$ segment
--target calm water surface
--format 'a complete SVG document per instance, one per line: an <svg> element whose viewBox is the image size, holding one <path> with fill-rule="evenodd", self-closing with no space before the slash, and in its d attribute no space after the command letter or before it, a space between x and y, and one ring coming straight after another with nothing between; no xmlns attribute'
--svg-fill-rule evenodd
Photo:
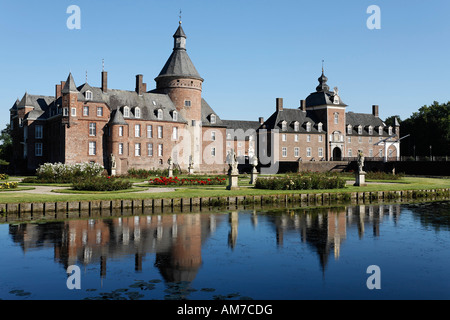
<svg viewBox="0 0 450 320"><path fill-rule="evenodd" d="M216 213L162 214L60 221L54 222L0 225L0 299L259 299L450 299L450 201L436 203L352 206L312 209L241 210ZM73 264L81 268L81 289L68 290L66 282L68 275L65 270ZM381 289L369 290L366 284L368 277L367 268L372 265L379 266Z"/></svg>

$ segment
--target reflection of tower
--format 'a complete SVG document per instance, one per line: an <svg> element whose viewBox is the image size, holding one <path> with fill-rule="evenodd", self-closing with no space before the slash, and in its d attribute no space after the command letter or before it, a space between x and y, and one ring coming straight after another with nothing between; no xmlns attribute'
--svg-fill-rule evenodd
<svg viewBox="0 0 450 320"><path fill-rule="evenodd" d="M231 228L229 233L228 236L228 245L233 249L235 248L238 232L238 212L236 211L234 211L229 214L229 220Z"/></svg>
<svg viewBox="0 0 450 320"><path fill-rule="evenodd" d="M257 211L255 210L253 210L251 219L252 225L255 229L258 223L258 218Z"/></svg>
<svg viewBox="0 0 450 320"><path fill-rule="evenodd" d="M328 217L328 242L334 244L334 255L335 259L339 259L340 252L341 240L346 239L346 217L345 212L329 212Z"/></svg>

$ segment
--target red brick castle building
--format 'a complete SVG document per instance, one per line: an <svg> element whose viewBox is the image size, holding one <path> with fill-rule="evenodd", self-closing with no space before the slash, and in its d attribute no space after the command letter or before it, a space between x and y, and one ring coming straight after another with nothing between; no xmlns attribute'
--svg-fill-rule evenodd
<svg viewBox="0 0 450 320"><path fill-rule="evenodd" d="M101 74L101 87L94 87L87 83L77 86L72 74L55 86L55 96L44 96L25 93L22 99L16 101L10 111L10 121L14 146L12 166L15 172L33 172L40 164L48 162L76 163L83 162L95 162L101 164L107 169L111 170L111 155L114 156L117 174L124 174L131 168L166 169L169 158L184 171L193 163L194 172L225 172L227 168L227 153L234 149L239 157L257 155L263 164L282 162L339 160L356 157L358 150L362 150L367 157L399 157L399 126L387 127L378 116L378 106L373 106L372 114L361 114L346 112L346 106L340 98L337 89L330 91L323 70L316 91L300 102L300 108L283 108L283 99L277 98L276 112L265 121L261 116L258 121L222 120L202 96L203 80L186 52L186 36L180 23L175 33L173 51L160 73L155 79L156 88L148 91L142 75L136 75L135 91L113 89L108 87L108 73L103 70Z"/></svg>

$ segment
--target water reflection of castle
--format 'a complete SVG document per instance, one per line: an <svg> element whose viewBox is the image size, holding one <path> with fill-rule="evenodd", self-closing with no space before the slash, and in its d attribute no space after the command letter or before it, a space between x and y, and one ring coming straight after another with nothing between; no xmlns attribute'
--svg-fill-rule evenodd
<svg viewBox="0 0 450 320"><path fill-rule="evenodd" d="M222 224L227 220L229 225L228 246L233 249L239 241L238 236L239 218L240 214L251 214L251 221L254 227L258 227L258 220L263 218L268 220L274 229L276 244L283 247L284 237L300 235L302 241L316 251L322 268L326 267L329 257L332 251L336 260L340 254L341 244L346 238L349 229L356 228L359 237L362 237L370 225L374 236L379 236L382 217L388 215L396 221L400 213L400 205L378 205L376 206L359 206L332 208L302 209L288 209L282 213L278 212L274 214L247 210L230 212L228 216L223 214L173 214L134 216L106 219L71 220L60 222L50 222L43 224L32 224L10 225L10 233L14 242L19 243L24 251L42 247L53 247L55 260L65 267L79 263L86 265L93 264L100 264L100 276L105 277L107 270L107 260L134 255L135 271L141 271L143 267L143 260L146 255L155 254L154 264L159 270L164 279L169 282L178 281L193 281L202 263L201 248L206 239Z"/></svg>

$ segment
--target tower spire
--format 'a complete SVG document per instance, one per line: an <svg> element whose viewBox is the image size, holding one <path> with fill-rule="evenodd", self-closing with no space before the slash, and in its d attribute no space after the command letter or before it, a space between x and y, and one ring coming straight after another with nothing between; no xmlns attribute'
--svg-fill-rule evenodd
<svg viewBox="0 0 450 320"><path fill-rule="evenodd" d="M179 15L179 24L181 27L182 21L182 11L180 8Z"/></svg>

